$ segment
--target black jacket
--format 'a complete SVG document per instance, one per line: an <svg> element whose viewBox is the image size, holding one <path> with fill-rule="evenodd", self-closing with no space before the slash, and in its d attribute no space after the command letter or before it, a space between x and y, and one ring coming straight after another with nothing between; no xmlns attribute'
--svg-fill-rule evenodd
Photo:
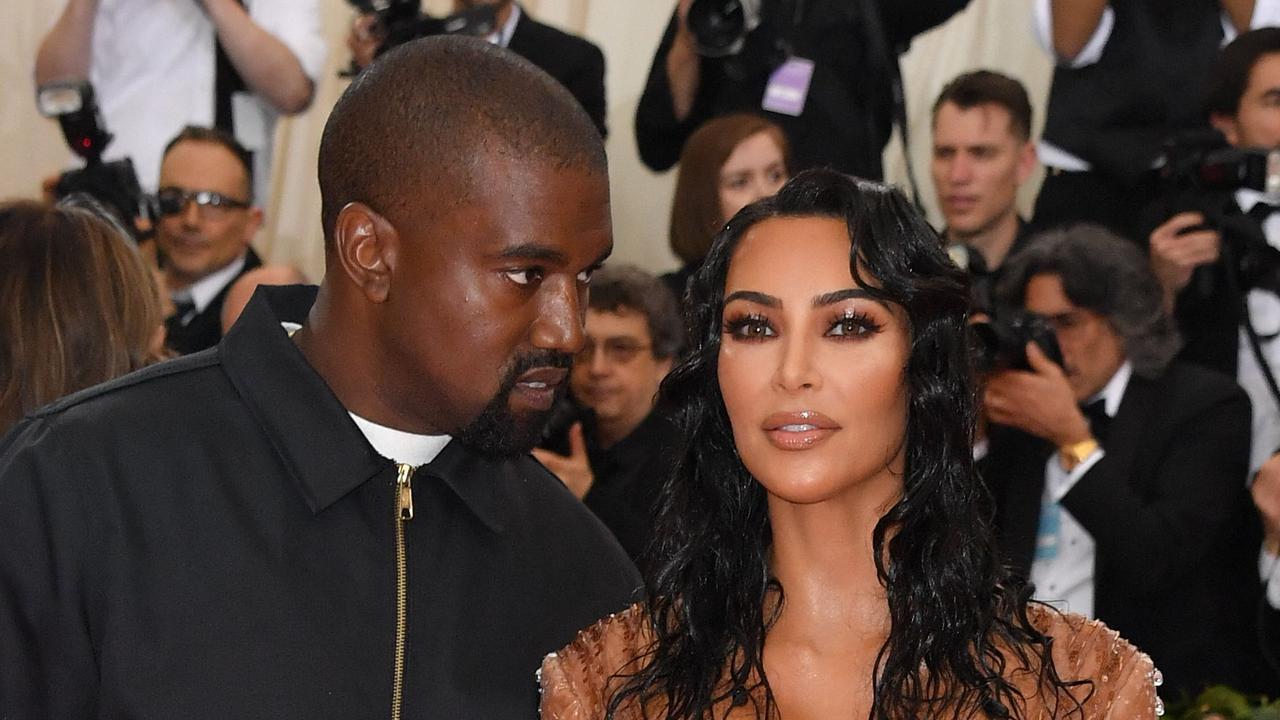
<svg viewBox="0 0 1280 720"><path fill-rule="evenodd" d="M375 453L336 398L286 336L268 299L308 289L262 288L218 348L161 364L67 398L18 425L0 447L0 718L386 718L391 704L397 580L395 464ZM496 460L480 456L455 441L414 474L415 517L405 524L408 612L403 709L405 718L535 718L537 709L536 671L543 656L569 642L580 628L635 601L640 577L607 531L559 482L532 459Z"/></svg>
<svg viewBox="0 0 1280 720"><path fill-rule="evenodd" d="M604 55L596 45L582 38L535 21L523 9L507 48L524 57L545 71L567 88L582 106L600 131L602 136L606 134L606 100L604 80L605 66Z"/></svg>
<svg viewBox="0 0 1280 720"><path fill-rule="evenodd" d="M252 248L248 248L244 265L240 272L223 287L207 307L183 326L176 317L166 318L166 345L180 355L191 354L217 345L222 336L221 321L222 310L230 287L244 274L262 265L261 260Z"/></svg>
<svg viewBox="0 0 1280 720"><path fill-rule="evenodd" d="M1062 505L1087 530L1096 543L1094 615L1151 656L1166 678L1161 695L1174 700L1183 689L1194 696L1204 682L1222 682L1244 688L1253 686L1257 576L1256 561L1261 536L1245 484L1251 423L1248 396L1228 378L1191 365L1175 363L1157 380L1132 375L1111 427L1104 455L1063 498ZM995 496L1000 549L1016 575L1029 576L1036 542L1046 462L1055 450L1047 442L1005 427L992 432L991 450L980 466Z"/></svg>
<svg viewBox="0 0 1280 720"><path fill-rule="evenodd" d="M675 39L677 17L673 14L656 53L635 117L635 132L642 161L655 172L668 169L677 162L686 139L702 122L734 111L763 114L782 127L791 145L794 170L826 166L874 180L882 177L881 156L892 127L891 64L914 36L943 22L968 4L968 0L763 0L763 23L748 35L744 49L733 58L700 59L699 86L691 112L683 122L675 119L665 62ZM794 55L814 61L815 68L803 113L798 117L761 110L761 106L770 75L786 58L788 45ZM873 38L865 8L877 10L884 33ZM791 22L798 10L800 22Z"/></svg>

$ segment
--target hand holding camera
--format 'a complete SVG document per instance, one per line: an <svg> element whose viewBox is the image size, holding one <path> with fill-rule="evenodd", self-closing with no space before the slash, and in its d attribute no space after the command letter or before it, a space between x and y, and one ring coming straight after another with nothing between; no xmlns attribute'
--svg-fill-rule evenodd
<svg viewBox="0 0 1280 720"><path fill-rule="evenodd" d="M1206 218L1202 213L1193 211L1175 214L1152 232L1149 239L1149 250L1152 267L1164 292L1167 308L1172 309L1173 298L1188 284L1196 267L1218 261L1222 239L1220 233L1206 224Z"/></svg>
<svg viewBox="0 0 1280 720"><path fill-rule="evenodd" d="M1091 434L1088 422L1079 408L1074 393L1061 367L1049 358L1036 342L1028 342L1024 349L1031 370L1006 370L997 372L988 377L984 395L985 414L991 422L1014 427L1052 442L1058 447L1068 447L1089 439Z"/></svg>

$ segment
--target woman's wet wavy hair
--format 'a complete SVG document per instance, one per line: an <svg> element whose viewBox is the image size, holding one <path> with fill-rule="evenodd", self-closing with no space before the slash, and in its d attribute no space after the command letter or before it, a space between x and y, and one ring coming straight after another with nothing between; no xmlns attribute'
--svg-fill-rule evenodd
<svg viewBox="0 0 1280 720"><path fill-rule="evenodd" d="M856 284L878 298L901 305L908 318L912 344L905 374L909 398L903 495L876 525L873 542L879 578L886 590L892 627L876 661L872 720L932 717L1022 717L1024 699L1006 679L1006 662L1038 674L1042 695L1063 712L1084 712L1070 690L1085 683L1063 682L1052 667L1051 640L1032 627L1026 612L1027 593L1010 582L992 547L990 499L975 472L971 448L976 399L967 340L968 289L965 275L947 257L938 236L898 190L828 170L810 170L795 177L775 196L743 208L717 237L704 264L692 279L687 304L688 352L662 385L661 396L676 412L684 440L674 472L662 488L647 608L656 642L621 674L622 684L609 703L610 718L621 707L638 705L662 718L702 719L730 694L763 682L765 703L756 705L757 718L777 716L762 662L766 633L782 606L784 588L769 573L771 535L765 491L748 473L737 453L717 377L725 280L737 242L757 223L775 217L828 217L846 221L851 239L850 268Z"/></svg>

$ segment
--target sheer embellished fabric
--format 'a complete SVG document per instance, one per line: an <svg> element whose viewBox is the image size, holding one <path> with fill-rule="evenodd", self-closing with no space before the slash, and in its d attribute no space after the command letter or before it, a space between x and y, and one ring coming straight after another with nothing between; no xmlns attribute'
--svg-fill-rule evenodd
<svg viewBox="0 0 1280 720"><path fill-rule="evenodd" d="M1018 688L1027 702L1014 716L1027 720L1054 720L1067 717L1088 720L1151 720L1164 712L1155 690L1161 679L1150 659L1101 623L1071 614L1063 614L1037 605L1028 610L1034 626L1053 639L1053 658L1059 677L1066 681L1091 680L1093 685L1076 687L1073 694L1083 701L1083 715L1071 712L1075 706L1071 701L1043 696L1037 689L1037 673L1019 666L1011 659L1008 680ZM571 644L545 658L538 676L542 691L541 708L542 720L600 720L605 718L609 697L624 681L622 676L635 672L652 637L643 607L637 604L580 632ZM751 697L752 702L734 704L728 696L712 715L730 720L751 720L757 717L755 708L764 706L762 697ZM634 704L623 706L615 715L616 720L637 720L644 717ZM650 707L649 717L662 717L661 709Z"/></svg>

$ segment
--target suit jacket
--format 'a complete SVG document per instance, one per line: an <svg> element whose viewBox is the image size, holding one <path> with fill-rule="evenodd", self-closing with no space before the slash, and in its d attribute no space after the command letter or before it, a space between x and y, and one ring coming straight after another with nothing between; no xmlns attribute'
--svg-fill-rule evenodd
<svg viewBox="0 0 1280 720"><path fill-rule="evenodd" d="M167 334L166 345L180 355L191 354L217 345L222 336L221 321L222 309L229 289L243 274L262 265L260 258L252 248L248 248L244 265L240 272L224 286L206 308L194 316L187 324L181 324L176 316L168 317L165 322Z"/></svg>
<svg viewBox="0 0 1280 720"><path fill-rule="evenodd" d="M596 45L584 39L538 22L522 11L507 48L526 58L564 85L582 106L600 131L602 136L606 134L606 101L604 81L605 62L603 53Z"/></svg>
<svg viewBox="0 0 1280 720"><path fill-rule="evenodd" d="M1194 696L1205 682L1222 682L1246 689L1256 687L1256 604L1256 560L1260 539L1259 528L1245 484L1251 423L1248 396L1228 378L1189 364L1174 363L1156 380L1132 376L1112 423L1105 454L1062 499L1062 505L1095 539L1095 616L1151 655L1165 676L1164 697L1176 698L1183 689ZM1007 427L992 432L991 451L981 465L996 502L997 532L1002 553L1016 576L1029 577L1037 535L1046 462L1055 449L1048 443Z"/></svg>

